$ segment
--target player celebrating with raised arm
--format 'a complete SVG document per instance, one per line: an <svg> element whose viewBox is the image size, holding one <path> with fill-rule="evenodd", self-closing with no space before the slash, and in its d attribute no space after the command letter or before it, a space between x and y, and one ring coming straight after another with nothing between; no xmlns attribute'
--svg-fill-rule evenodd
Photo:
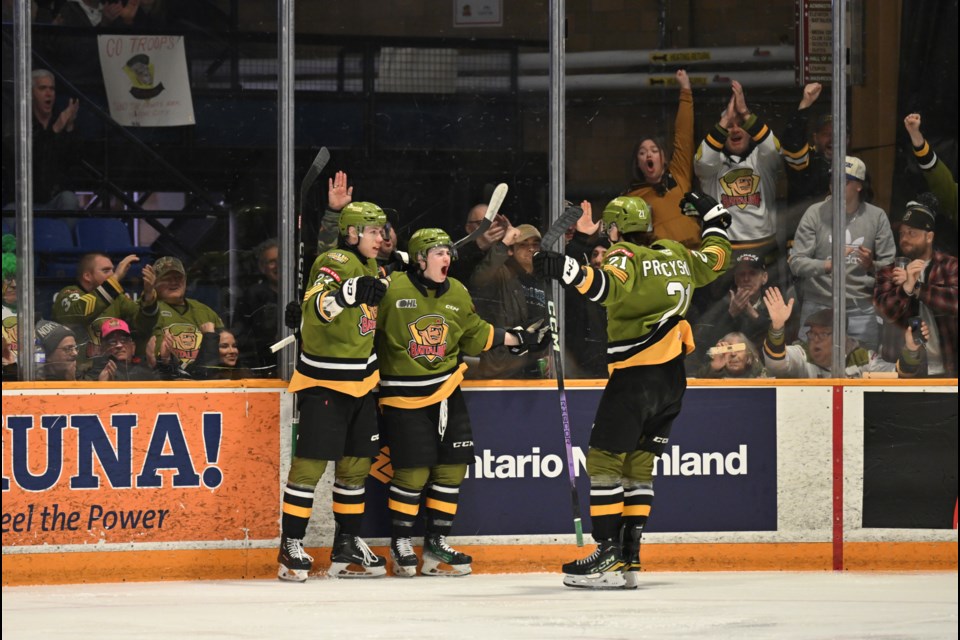
<svg viewBox="0 0 960 640"><path fill-rule="evenodd" d="M413 233L408 246L413 269L394 276L379 309L376 349L381 364L380 401L394 473L389 492L389 507L392 524L391 554L394 574L412 578L416 573L418 561L410 537L425 494L425 530L422 575L453 576L470 574L472 557L450 547L446 541L456 516L460 485L474 456L472 427L460 387L467 366L462 355L476 355L495 346L506 345L514 355L521 355L545 341L546 327L496 329L477 315L470 295L463 284L447 275L456 254L450 236L442 229L426 228Z"/></svg>
<svg viewBox="0 0 960 640"><path fill-rule="evenodd" d="M559 280L566 287L606 307L608 319L608 369L611 374L599 404L591 434L586 465L591 484L590 505L593 538L599 546L589 557L563 565L564 585L589 588L637 588L641 536L653 503L653 463L667 445L673 420L678 416L686 386L683 358L695 350L690 326L684 318L694 288L708 284L728 269L732 256L726 230L730 223L730 214L711 197L689 192L682 202L684 212L702 215L701 247L695 252L672 240L653 240L651 212L643 198L619 197L609 202L602 215L613 244L607 252L601 269L579 265L574 259L551 251L540 252L533 258L537 274Z"/></svg>
<svg viewBox="0 0 960 640"><path fill-rule="evenodd" d="M302 305L302 349L287 391L296 392L300 416L296 449L283 495L279 579L304 582L313 560L303 549L303 540L312 511L315 489L329 461L336 461L333 504L336 531L331 554L330 576L367 578L385 575L385 559L373 553L359 536L364 510L364 483L379 448L376 409L371 392L379 380L373 341L377 318L377 306L386 291L386 284L378 278L377 258L387 217L379 206L368 202L351 202L340 212L338 246L318 256L312 267Z"/></svg>

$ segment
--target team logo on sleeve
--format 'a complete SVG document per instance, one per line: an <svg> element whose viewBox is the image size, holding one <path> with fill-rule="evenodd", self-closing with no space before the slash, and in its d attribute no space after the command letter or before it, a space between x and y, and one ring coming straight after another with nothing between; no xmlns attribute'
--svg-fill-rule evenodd
<svg viewBox="0 0 960 640"><path fill-rule="evenodd" d="M408 324L408 329L412 338L408 345L408 353L412 359L423 358L432 363L445 357L447 347L446 343L449 327L442 316L431 314L419 318L415 321Z"/></svg>
<svg viewBox="0 0 960 640"><path fill-rule="evenodd" d="M361 304L359 308L361 312L358 323L358 326L360 335L364 336L374 332L376 328L378 312L378 307L371 307L365 304Z"/></svg>

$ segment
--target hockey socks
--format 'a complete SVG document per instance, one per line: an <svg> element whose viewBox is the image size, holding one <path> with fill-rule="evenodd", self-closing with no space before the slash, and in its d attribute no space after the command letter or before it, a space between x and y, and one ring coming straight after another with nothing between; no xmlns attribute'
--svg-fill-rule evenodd
<svg viewBox="0 0 960 640"><path fill-rule="evenodd" d="M358 535L362 524L365 502L365 490L363 486L351 486L336 480L333 487L333 508L336 531L331 552L331 564L328 574L333 577L344 578L366 578L383 576L386 572L386 559L376 555Z"/></svg>

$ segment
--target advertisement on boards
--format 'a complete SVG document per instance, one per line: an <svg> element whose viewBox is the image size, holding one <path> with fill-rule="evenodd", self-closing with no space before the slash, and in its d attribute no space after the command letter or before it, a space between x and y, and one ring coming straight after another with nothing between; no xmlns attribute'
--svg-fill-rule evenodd
<svg viewBox="0 0 960 640"><path fill-rule="evenodd" d="M777 522L776 501L776 396L774 388L736 389L690 388L686 393L683 410L673 426L669 445L655 467L655 501L647 532L748 531L776 531ZM570 484L557 390L536 389L501 391L464 389L474 431L475 459L461 488L459 506L453 532L454 536L562 534L573 532ZM602 389L576 389L567 391L578 490L585 530L589 530L589 482L584 466L591 426ZM368 480L365 536L390 537L389 516L383 508L391 472L388 449L383 449Z"/></svg>
<svg viewBox="0 0 960 640"><path fill-rule="evenodd" d="M2 544L8 546L186 541L214 541L274 538L278 532L279 420L279 393L248 393L231 391L219 393L84 394L80 409L77 395L4 395L3 405Z"/></svg>

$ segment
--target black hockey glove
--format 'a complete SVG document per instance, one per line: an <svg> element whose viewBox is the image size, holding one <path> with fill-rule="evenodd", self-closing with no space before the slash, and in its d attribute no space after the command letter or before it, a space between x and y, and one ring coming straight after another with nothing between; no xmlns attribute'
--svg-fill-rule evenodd
<svg viewBox="0 0 960 640"><path fill-rule="evenodd" d="M681 201L680 205L682 213L689 216L700 216L704 229L713 228L727 229L733 220L729 212L725 209L713 198L706 194L698 192L688 192Z"/></svg>
<svg viewBox="0 0 960 640"><path fill-rule="evenodd" d="M291 329L298 330L300 329L302 318L302 309L300 304L296 301L291 301L285 306L284 321L285 326Z"/></svg>
<svg viewBox="0 0 960 640"><path fill-rule="evenodd" d="M537 322L529 326L525 329L521 327L514 327L505 331L515 336L520 344L508 347L511 354L519 356L526 354L532 348L540 348L546 340L550 332L548 324L542 319Z"/></svg>
<svg viewBox="0 0 960 640"><path fill-rule="evenodd" d="M552 251L540 251L534 255L533 261L534 271L539 277L559 280L566 286L575 286L581 283L585 277L580 265L574 258Z"/></svg>
<svg viewBox="0 0 960 640"><path fill-rule="evenodd" d="M396 250L396 251L392 252L389 262L384 266L384 270L387 275L398 272L406 272L411 270L410 256L408 252Z"/></svg>
<svg viewBox="0 0 960 640"><path fill-rule="evenodd" d="M377 306L386 292L386 284L379 279L372 276L361 276L347 279L335 295L336 302L342 307L354 307L364 304L371 306Z"/></svg>

